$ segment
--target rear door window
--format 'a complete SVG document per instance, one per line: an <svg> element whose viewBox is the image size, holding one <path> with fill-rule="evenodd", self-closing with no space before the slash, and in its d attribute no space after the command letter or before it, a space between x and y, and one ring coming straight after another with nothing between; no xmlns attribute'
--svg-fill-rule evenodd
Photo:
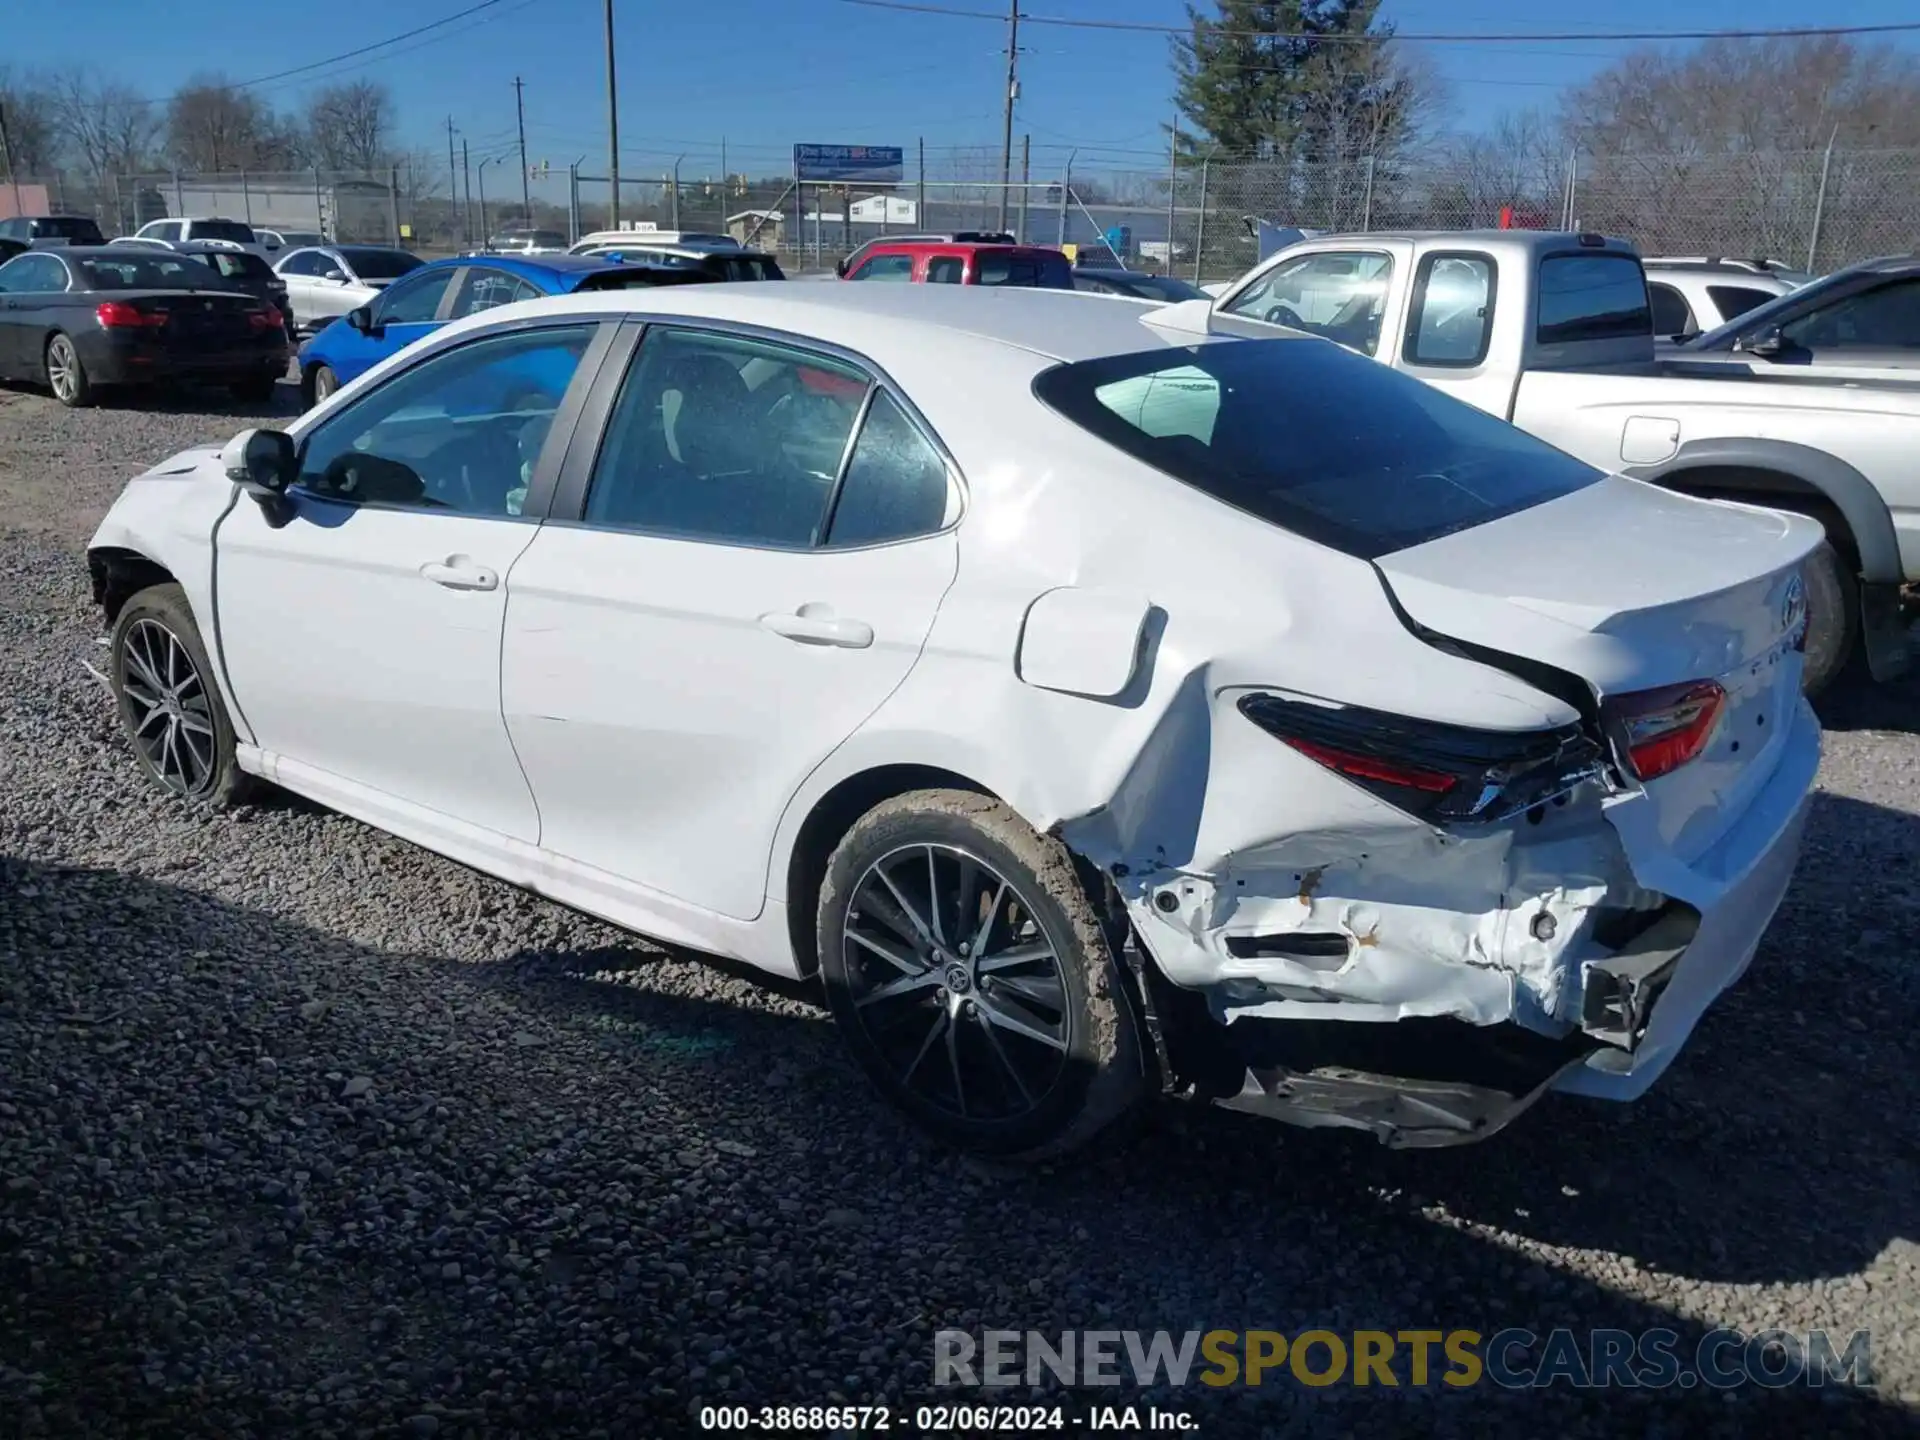
<svg viewBox="0 0 1920 1440"><path fill-rule="evenodd" d="M1716 285L1708 287L1708 292L1723 321L1729 321L1775 298L1773 293L1748 287Z"/></svg>
<svg viewBox="0 0 1920 1440"><path fill-rule="evenodd" d="M1543 347L1653 335L1653 318L1645 275L1636 256L1617 253L1567 253L1543 256L1538 271L1536 341Z"/></svg>
<svg viewBox="0 0 1920 1440"><path fill-rule="evenodd" d="M964 284L964 262L957 256L937 256L929 260L926 277L926 283L951 284Z"/></svg>
<svg viewBox="0 0 1920 1440"><path fill-rule="evenodd" d="M1670 285L1649 281L1648 288L1653 320L1653 327L1655 335L1668 336L1690 334L1696 328L1690 306L1677 289Z"/></svg>
<svg viewBox="0 0 1920 1440"><path fill-rule="evenodd" d="M1483 254L1428 254L1418 267L1403 359L1416 366L1471 367L1485 360L1494 305L1495 271L1491 258Z"/></svg>
<svg viewBox="0 0 1920 1440"><path fill-rule="evenodd" d="M1168 348L1055 366L1034 382L1035 395L1062 416L1134 458L1260 519L1362 559L1372 559L1547 502L1598 481L1602 473L1425 382L1346 350L1280 338Z"/></svg>

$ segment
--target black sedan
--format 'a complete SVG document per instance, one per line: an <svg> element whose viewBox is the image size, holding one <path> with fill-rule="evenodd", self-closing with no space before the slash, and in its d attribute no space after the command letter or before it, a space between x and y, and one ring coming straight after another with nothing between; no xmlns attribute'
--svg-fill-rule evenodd
<svg viewBox="0 0 1920 1440"><path fill-rule="evenodd" d="M185 242L174 247L175 251L194 259L237 287L275 307L281 314L290 334L294 327L294 317L287 284L268 262L251 252L220 242Z"/></svg>
<svg viewBox="0 0 1920 1440"><path fill-rule="evenodd" d="M1174 276L1146 272L1094 267L1076 267L1073 273L1074 285L1076 289L1170 303L1208 297L1200 288Z"/></svg>
<svg viewBox="0 0 1920 1440"><path fill-rule="evenodd" d="M288 367L289 343L281 310L245 291L192 256L130 247L68 247L30 251L0 265L0 379L48 384L62 404L74 408L92 403L101 387L187 380L226 384L244 401L265 401Z"/></svg>

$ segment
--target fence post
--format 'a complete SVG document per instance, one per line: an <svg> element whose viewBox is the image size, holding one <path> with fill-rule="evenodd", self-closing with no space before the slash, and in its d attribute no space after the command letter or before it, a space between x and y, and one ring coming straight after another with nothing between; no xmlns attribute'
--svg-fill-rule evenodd
<svg viewBox="0 0 1920 1440"><path fill-rule="evenodd" d="M240 186L242 191L243 201L243 218L250 227L252 222L250 189L246 170L242 169L239 173Z"/></svg>
<svg viewBox="0 0 1920 1440"><path fill-rule="evenodd" d="M1205 224L1207 215L1210 163L1210 154L1202 158L1202 167L1193 272L1193 283L1198 286L1201 282Z"/></svg>
<svg viewBox="0 0 1920 1440"><path fill-rule="evenodd" d="M1577 174L1577 150L1570 151L1569 155L1562 221L1562 230L1571 231L1575 228Z"/></svg>
<svg viewBox="0 0 1920 1440"><path fill-rule="evenodd" d="M578 163L569 164L569 244L577 243L580 237L579 206L579 186Z"/></svg>
<svg viewBox="0 0 1920 1440"><path fill-rule="evenodd" d="M173 173L176 205L174 214L178 216L185 212L182 184L180 174L176 169Z"/></svg>
<svg viewBox="0 0 1920 1440"><path fill-rule="evenodd" d="M1167 208L1166 271L1172 273L1174 258L1175 209L1177 188L1178 127L1176 113L1170 128L1169 159L1169 190Z"/></svg>
<svg viewBox="0 0 1920 1440"><path fill-rule="evenodd" d="M389 174L389 205L391 232L394 244L398 246L401 239L399 200L398 166L391 166Z"/></svg>
<svg viewBox="0 0 1920 1440"><path fill-rule="evenodd" d="M1820 238L1832 156L1838 128L1837 124L1831 133L1823 158L1807 253L1806 269L1816 274L1815 268L1816 258Z"/></svg>
<svg viewBox="0 0 1920 1440"><path fill-rule="evenodd" d="M918 161L916 196L916 210L913 230L925 231L929 223L926 214L926 184L924 138L917 141Z"/></svg>
<svg viewBox="0 0 1920 1440"><path fill-rule="evenodd" d="M328 238L338 240L337 236L327 236L319 168L315 167L312 172L313 193L315 206L315 229Z"/></svg>
<svg viewBox="0 0 1920 1440"><path fill-rule="evenodd" d="M1371 231L1371 212L1374 192L1375 174L1375 156L1370 152L1366 157L1366 166L1362 224L1361 229L1363 233Z"/></svg>
<svg viewBox="0 0 1920 1440"><path fill-rule="evenodd" d="M1023 246L1027 240L1028 198L1028 187L1030 180L1030 134L1023 134L1022 143L1021 195L1019 200L1016 238Z"/></svg>

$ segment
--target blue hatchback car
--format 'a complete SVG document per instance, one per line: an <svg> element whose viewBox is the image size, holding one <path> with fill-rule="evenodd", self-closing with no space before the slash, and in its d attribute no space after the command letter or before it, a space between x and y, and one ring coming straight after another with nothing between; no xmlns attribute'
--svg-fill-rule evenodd
<svg viewBox="0 0 1920 1440"><path fill-rule="evenodd" d="M309 408L375 365L451 320L509 303L590 290L710 282L715 278L695 270L599 256L554 255L518 257L488 255L456 257L422 264L382 291L372 302L333 322L301 346L298 355L303 400Z"/></svg>

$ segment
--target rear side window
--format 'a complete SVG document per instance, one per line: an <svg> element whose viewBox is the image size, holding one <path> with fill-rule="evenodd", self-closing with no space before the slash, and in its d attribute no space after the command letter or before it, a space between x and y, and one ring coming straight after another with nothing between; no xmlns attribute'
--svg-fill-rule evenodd
<svg viewBox="0 0 1920 1440"><path fill-rule="evenodd" d="M239 222L219 220L200 220L192 222L192 231L194 239L209 240L221 240L250 245L258 242L251 226Z"/></svg>
<svg viewBox="0 0 1920 1440"><path fill-rule="evenodd" d="M940 256L930 260L927 268L926 283L951 284L964 284L964 263L959 257L949 256Z"/></svg>
<svg viewBox="0 0 1920 1440"><path fill-rule="evenodd" d="M976 283L982 285L1002 285L1035 288L1074 289L1071 269L1064 256L1011 255L1004 252L985 251L976 258Z"/></svg>
<svg viewBox="0 0 1920 1440"><path fill-rule="evenodd" d="M1374 559L1559 498L1601 479L1600 472L1424 382L1345 349L1292 339L1211 342L1056 366L1034 381L1035 395L1062 416L1136 459L1256 517L1359 558Z"/></svg>
<svg viewBox="0 0 1920 1440"><path fill-rule="evenodd" d="M1650 281L1648 287L1655 334L1663 336L1690 334L1695 328L1690 307L1682 295L1672 286Z"/></svg>
<svg viewBox="0 0 1920 1440"><path fill-rule="evenodd" d="M848 274L847 279L858 281L878 281L911 282L914 260L912 255L874 255Z"/></svg>
<svg viewBox="0 0 1920 1440"><path fill-rule="evenodd" d="M1708 293L1724 321L1729 321L1774 298L1773 293L1740 286L1708 286Z"/></svg>
<svg viewBox="0 0 1920 1440"><path fill-rule="evenodd" d="M949 490L946 466L937 452L885 390L876 390L847 466L832 512L825 544L834 548L875 544L938 531L945 521Z"/></svg>
<svg viewBox="0 0 1920 1440"><path fill-rule="evenodd" d="M1568 253L1543 257L1539 267L1536 341L1542 345L1559 345L1652 335L1653 321L1645 278L1637 257L1614 253Z"/></svg>
<svg viewBox="0 0 1920 1440"><path fill-rule="evenodd" d="M1403 357L1408 363L1425 366L1472 367L1484 360L1488 349L1495 285L1493 261L1484 254L1429 254L1416 271L1415 288Z"/></svg>

